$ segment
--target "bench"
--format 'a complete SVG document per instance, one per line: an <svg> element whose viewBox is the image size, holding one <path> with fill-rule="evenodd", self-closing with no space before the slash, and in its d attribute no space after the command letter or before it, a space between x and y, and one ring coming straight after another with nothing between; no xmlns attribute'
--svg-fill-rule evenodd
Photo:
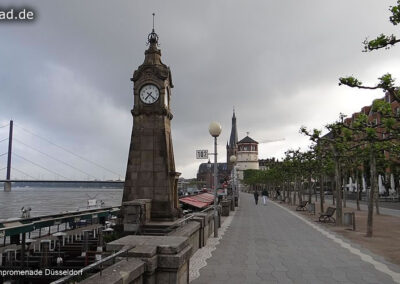
<svg viewBox="0 0 400 284"><path fill-rule="evenodd" d="M303 211L307 210L306 205L307 207L308 201L301 201L301 203L296 207L296 211Z"/></svg>
<svg viewBox="0 0 400 284"><path fill-rule="evenodd" d="M325 213L321 213L319 217L319 222L336 222L335 217L334 219L333 215L337 209L333 207L328 207Z"/></svg>

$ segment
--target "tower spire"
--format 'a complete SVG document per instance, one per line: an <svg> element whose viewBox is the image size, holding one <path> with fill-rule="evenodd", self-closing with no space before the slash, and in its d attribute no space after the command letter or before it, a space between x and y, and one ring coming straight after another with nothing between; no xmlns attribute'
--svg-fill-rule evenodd
<svg viewBox="0 0 400 284"><path fill-rule="evenodd" d="M159 37L158 36L155 32L154 23L155 17L155 13L152 13L153 18L153 22L152 31L148 36L148 40L147 44L151 44L150 45L154 44L158 45L158 41Z"/></svg>
<svg viewBox="0 0 400 284"><path fill-rule="evenodd" d="M236 122L235 109L233 108L232 125L230 138L229 142L229 146L232 148L236 147L236 145L238 141L238 136Z"/></svg>

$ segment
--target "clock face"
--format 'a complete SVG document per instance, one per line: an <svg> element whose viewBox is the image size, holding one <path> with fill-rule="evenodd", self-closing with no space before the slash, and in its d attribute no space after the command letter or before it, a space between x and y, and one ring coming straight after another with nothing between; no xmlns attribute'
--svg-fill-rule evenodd
<svg viewBox="0 0 400 284"><path fill-rule="evenodd" d="M140 98L143 103L148 104L152 104L158 100L159 96L159 90L155 85L149 84L144 86L143 86L140 91Z"/></svg>

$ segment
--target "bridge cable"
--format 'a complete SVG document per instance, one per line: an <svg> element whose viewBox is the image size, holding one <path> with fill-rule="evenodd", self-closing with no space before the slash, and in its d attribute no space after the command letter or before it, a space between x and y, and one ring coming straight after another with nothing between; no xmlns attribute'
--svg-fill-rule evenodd
<svg viewBox="0 0 400 284"><path fill-rule="evenodd" d="M9 139L10 138L6 138L1 140L0 139L0 143Z"/></svg>
<svg viewBox="0 0 400 284"><path fill-rule="evenodd" d="M51 170L46 168L46 167L41 166L41 165L34 162L19 155L13 152L13 155L17 156L17 157L33 164L34 165L43 169L58 176L65 178L66 180L70 180L68 178Z"/></svg>
<svg viewBox="0 0 400 284"><path fill-rule="evenodd" d="M11 167L11 169L19 172L33 179L34 181L36 178L26 173L25 172L15 168Z"/></svg>
<svg viewBox="0 0 400 284"><path fill-rule="evenodd" d="M13 140L43 155L54 160L67 166L73 169L82 173L95 179L100 179L80 169L73 166L68 163L61 160L41 151L36 149L25 143L15 138L13 138Z"/></svg>
<svg viewBox="0 0 400 284"><path fill-rule="evenodd" d="M6 153L0 154L0 157L5 155L9 153L7 151Z"/></svg>
<svg viewBox="0 0 400 284"><path fill-rule="evenodd" d="M0 129L5 127L9 126L9 124L5 124L7 125L0 126Z"/></svg>
<svg viewBox="0 0 400 284"><path fill-rule="evenodd" d="M68 153L77 157L85 161L103 169L120 177L122 175L119 173L117 173L97 163L87 159L61 146L60 146L53 142L37 134L22 127L21 125L17 124L17 126L26 132L43 140L50 144L59 148ZM16 123L13 124L16 125Z"/></svg>

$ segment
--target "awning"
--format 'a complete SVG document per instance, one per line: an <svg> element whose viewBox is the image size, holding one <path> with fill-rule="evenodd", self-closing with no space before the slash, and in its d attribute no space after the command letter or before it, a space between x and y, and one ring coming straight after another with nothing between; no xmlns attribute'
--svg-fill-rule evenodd
<svg viewBox="0 0 400 284"><path fill-rule="evenodd" d="M196 195L183 197L179 199L180 202L193 206L200 209L206 207L214 202L214 195L209 193L204 193Z"/></svg>

